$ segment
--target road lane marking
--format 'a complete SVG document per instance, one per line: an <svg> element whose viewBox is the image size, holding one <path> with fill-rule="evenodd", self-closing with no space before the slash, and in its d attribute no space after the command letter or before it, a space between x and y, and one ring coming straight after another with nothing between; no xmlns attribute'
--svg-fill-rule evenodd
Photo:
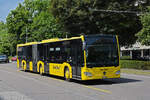
<svg viewBox="0 0 150 100"><path fill-rule="evenodd" d="M101 92L111 94L113 93L111 91L99 88L91 87L93 86L81 85L84 87L95 90Z"/></svg>
<svg viewBox="0 0 150 100"><path fill-rule="evenodd" d="M57 81L66 82L63 80L50 77L50 79Z"/></svg>
<svg viewBox="0 0 150 100"><path fill-rule="evenodd" d="M94 90L105 93L109 94L113 94L112 93L111 91L99 88L97 88L90 86L85 85L81 85L81 86ZM48 78L51 79L55 81L66 82L63 80L50 77ZM33 75L36 75L32 73L30 73ZM38 75L40 74L35 74Z"/></svg>
<svg viewBox="0 0 150 100"><path fill-rule="evenodd" d="M40 85L44 85L52 88L53 87L55 86L50 85L47 83L42 82L39 80L32 78L30 78L26 76L21 75L11 72L4 70L0 70L1 71L9 74L16 75L23 78L35 81L36 82L42 84ZM89 99L92 100L100 100L93 97L86 95L82 95L79 93L70 91L70 89L66 89L64 90L64 88L59 89L69 93L72 93L74 95L86 98L87 99L91 98Z"/></svg>
<svg viewBox="0 0 150 100"><path fill-rule="evenodd" d="M24 94L21 93L16 91L9 91L7 92L0 92L0 97L3 99L0 99L1 100L34 100L30 98Z"/></svg>
<svg viewBox="0 0 150 100"><path fill-rule="evenodd" d="M65 82L64 81L64 80L54 78L50 77L47 78L57 81ZM30 74L34 76L38 76L41 77L39 76L44 77L44 74L43 76L39 74L33 73L26 73L29 75ZM23 71L17 70L20 72L25 72Z"/></svg>
<svg viewBox="0 0 150 100"><path fill-rule="evenodd" d="M99 88L97 88L90 86L85 85L81 85L81 86L91 89L101 92L111 94L113 93L111 91ZM50 78L50 79L58 81L64 82L66 81L58 79L52 78Z"/></svg>

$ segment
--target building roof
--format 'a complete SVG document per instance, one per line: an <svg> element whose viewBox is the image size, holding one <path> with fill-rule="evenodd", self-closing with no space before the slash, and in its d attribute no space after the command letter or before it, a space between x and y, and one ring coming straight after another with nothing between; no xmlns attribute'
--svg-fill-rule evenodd
<svg viewBox="0 0 150 100"><path fill-rule="evenodd" d="M146 49L150 49L150 46L143 45L139 42L137 42L130 47L121 47L121 51L126 50L139 50Z"/></svg>

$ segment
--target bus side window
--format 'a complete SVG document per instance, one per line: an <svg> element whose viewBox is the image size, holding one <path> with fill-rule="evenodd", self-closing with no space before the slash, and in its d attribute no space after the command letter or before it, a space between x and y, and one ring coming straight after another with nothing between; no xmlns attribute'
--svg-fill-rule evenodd
<svg viewBox="0 0 150 100"><path fill-rule="evenodd" d="M39 54L38 55L39 59L43 59L42 60L44 59L43 48L43 44L39 44L38 47Z"/></svg>
<svg viewBox="0 0 150 100"><path fill-rule="evenodd" d="M17 51L18 49L18 57L21 58L23 54L23 48L22 47L18 47Z"/></svg>
<svg viewBox="0 0 150 100"><path fill-rule="evenodd" d="M27 56L28 60L31 60L32 58L32 46L27 46Z"/></svg>
<svg viewBox="0 0 150 100"><path fill-rule="evenodd" d="M25 59L26 55L26 47L22 47L22 59Z"/></svg>
<svg viewBox="0 0 150 100"><path fill-rule="evenodd" d="M60 51L61 50L60 47L56 47L55 50L55 61L56 63L60 63L62 59Z"/></svg>
<svg viewBox="0 0 150 100"><path fill-rule="evenodd" d="M70 43L72 42L68 41L63 41L62 43L62 47L61 51L63 59L63 62L70 62L70 60L69 60L71 57L71 44Z"/></svg>
<svg viewBox="0 0 150 100"><path fill-rule="evenodd" d="M72 61L71 58L71 48L67 47L66 49L65 47L65 58L67 59L64 59L68 61L66 62L71 62Z"/></svg>
<svg viewBox="0 0 150 100"><path fill-rule="evenodd" d="M53 62L54 64L55 59L54 55L55 56L54 50L55 52L55 48L54 47L50 47L49 50L49 57L48 55L50 62Z"/></svg>

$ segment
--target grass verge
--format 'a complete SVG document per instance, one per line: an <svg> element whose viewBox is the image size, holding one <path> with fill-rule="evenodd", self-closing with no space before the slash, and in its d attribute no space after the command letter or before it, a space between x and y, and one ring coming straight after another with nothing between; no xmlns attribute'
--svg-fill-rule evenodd
<svg viewBox="0 0 150 100"><path fill-rule="evenodd" d="M146 70L150 70L150 61L146 61L132 60L120 60L120 64L121 68L128 68L135 69Z"/></svg>

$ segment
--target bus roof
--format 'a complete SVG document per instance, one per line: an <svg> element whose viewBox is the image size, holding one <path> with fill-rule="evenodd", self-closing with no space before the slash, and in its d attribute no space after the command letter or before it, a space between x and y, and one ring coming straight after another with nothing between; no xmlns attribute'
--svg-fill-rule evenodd
<svg viewBox="0 0 150 100"><path fill-rule="evenodd" d="M19 44L16 46L26 46L30 45L39 44L39 42L31 42L23 44Z"/></svg>
<svg viewBox="0 0 150 100"><path fill-rule="evenodd" d="M59 38L55 38L44 40L43 40L40 42L31 42L23 44L18 44L17 47L20 46L25 46L37 44L41 44L46 43L55 42L64 41L76 39L82 39L83 42L84 40L83 36L84 37L97 36L114 36L116 35L102 34L95 34L93 35L82 35L78 37L66 38L63 39Z"/></svg>
<svg viewBox="0 0 150 100"><path fill-rule="evenodd" d="M89 35L85 35L85 37L89 37L98 36L103 36L110 37L108 36L112 37L116 37L116 35L110 34L93 34Z"/></svg>
<svg viewBox="0 0 150 100"><path fill-rule="evenodd" d="M80 37L76 37L68 38L60 39L62 38L55 38L51 39L43 40L40 42L30 42L23 44L18 44L17 47L23 46L27 46L37 44L47 43L54 42L64 41L69 40L77 39L81 39L82 37L81 35Z"/></svg>
<svg viewBox="0 0 150 100"><path fill-rule="evenodd" d="M55 38L46 40L42 40L41 44L42 43L54 42L63 41L76 39L81 39L81 35L80 37L76 37L68 38L60 39L62 38Z"/></svg>

